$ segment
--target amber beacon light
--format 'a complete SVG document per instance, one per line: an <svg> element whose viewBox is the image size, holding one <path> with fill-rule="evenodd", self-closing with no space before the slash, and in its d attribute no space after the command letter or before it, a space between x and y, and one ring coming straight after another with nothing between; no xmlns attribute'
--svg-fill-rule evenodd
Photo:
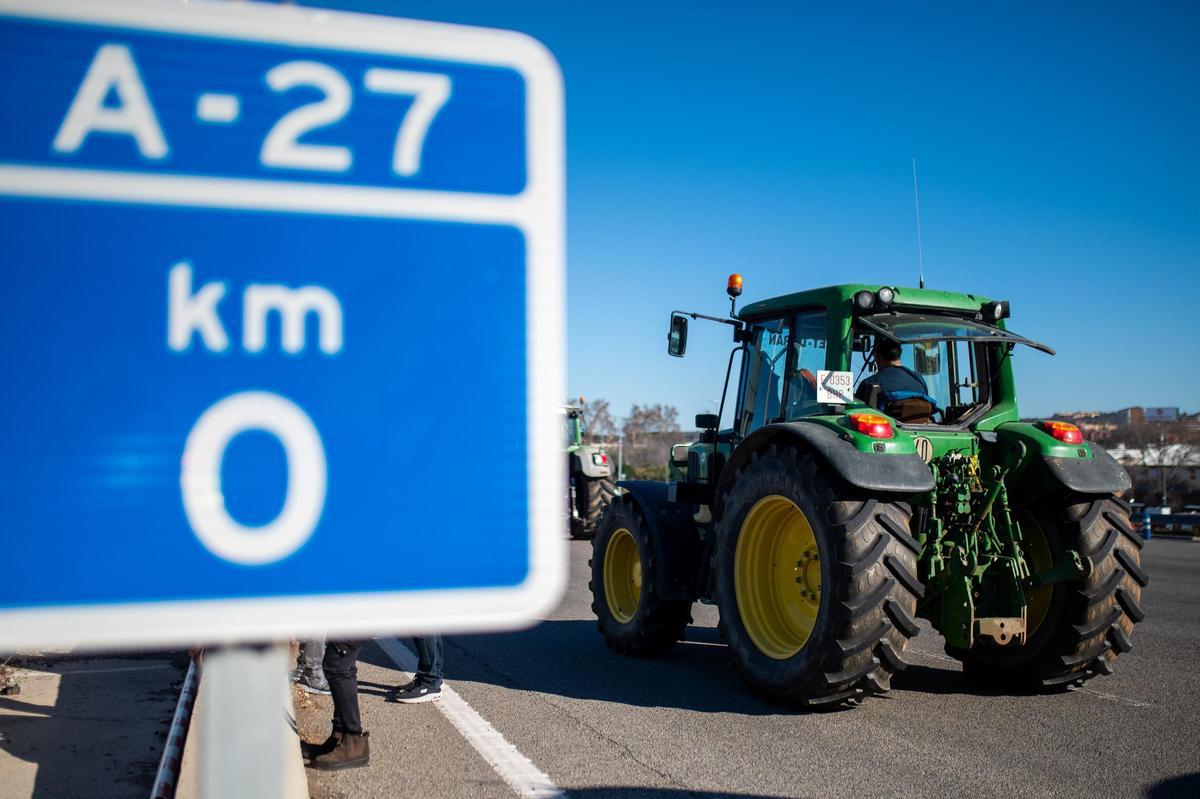
<svg viewBox="0 0 1200 799"><path fill-rule="evenodd" d="M739 274L735 273L728 276L727 285L727 293L732 298L736 298L741 295L743 286L743 277Z"/></svg>

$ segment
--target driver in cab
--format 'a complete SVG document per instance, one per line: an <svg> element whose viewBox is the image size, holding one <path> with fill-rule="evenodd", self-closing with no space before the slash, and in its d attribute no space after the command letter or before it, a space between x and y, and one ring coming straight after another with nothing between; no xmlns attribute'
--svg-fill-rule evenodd
<svg viewBox="0 0 1200 799"><path fill-rule="evenodd" d="M901 363L901 344L883 336L876 336L872 351L876 372L863 380L855 391L855 397L865 403L873 405L883 412L896 396L928 395L928 387L923 377ZM879 391L872 391L877 385Z"/></svg>

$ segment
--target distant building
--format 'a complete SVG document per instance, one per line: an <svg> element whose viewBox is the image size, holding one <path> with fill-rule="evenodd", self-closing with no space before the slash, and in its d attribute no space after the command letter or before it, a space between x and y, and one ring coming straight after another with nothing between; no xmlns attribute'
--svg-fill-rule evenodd
<svg viewBox="0 0 1200 799"><path fill-rule="evenodd" d="M1120 443L1122 430L1147 424L1146 411L1141 405L1113 411L1099 411L1093 410L1060 412L1046 418L1053 420L1069 422L1077 425L1088 439L1107 445ZM1178 423L1194 429L1200 429L1200 414L1186 414L1180 414Z"/></svg>
<svg viewBox="0 0 1200 799"><path fill-rule="evenodd" d="M1122 444L1106 450L1129 472L1134 485L1134 494L1139 497L1157 495L1161 492L1163 476L1162 471L1165 464L1169 496L1178 500L1200 493L1200 447L1187 444L1169 444L1164 447L1128 448Z"/></svg>

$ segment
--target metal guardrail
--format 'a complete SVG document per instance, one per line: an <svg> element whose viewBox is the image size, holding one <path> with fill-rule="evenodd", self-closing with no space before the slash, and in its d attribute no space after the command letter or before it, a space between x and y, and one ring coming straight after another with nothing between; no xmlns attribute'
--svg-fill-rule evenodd
<svg viewBox="0 0 1200 799"><path fill-rule="evenodd" d="M173 718L167 734L167 739L159 763L150 795L150 799L171 799L175 792L192 713L198 690L199 673L193 660L185 676Z"/></svg>

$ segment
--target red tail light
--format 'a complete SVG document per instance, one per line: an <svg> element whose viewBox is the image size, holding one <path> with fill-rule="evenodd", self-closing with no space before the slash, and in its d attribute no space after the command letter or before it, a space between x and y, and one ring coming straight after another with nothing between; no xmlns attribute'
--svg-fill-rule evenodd
<svg viewBox="0 0 1200 799"><path fill-rule="evenodd" d="M889 419L880 415L868 413L855 413L848 416L851 425L860 433L872 438L889 439L895 435Z"/></svg>
<svg viewBox="0 0 1200 799"><path fill-rule="evenodd" d="M1045 421L1041 423L1042 429L1054 438L1067 444L1080 444L1084 441L1080 430L1076 425L1064 422L1056 421Z"/></svg>

